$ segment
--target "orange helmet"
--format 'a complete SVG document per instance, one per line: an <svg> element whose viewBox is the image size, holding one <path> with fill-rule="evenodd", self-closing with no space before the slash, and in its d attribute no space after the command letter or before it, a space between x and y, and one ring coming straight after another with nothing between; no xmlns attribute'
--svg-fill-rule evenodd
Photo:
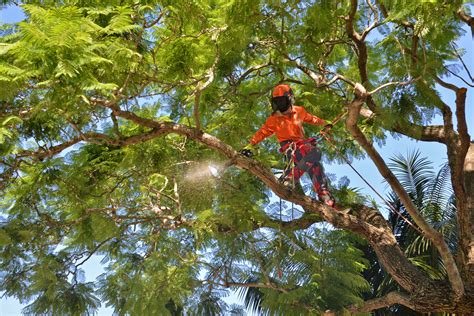
<svg viewBox="0 0 474 316"><path fill-rule="evenodd" d="M286 84L280 84L276 86L275 85L272 95L272 97L291 96L289 95L293 96L294 95L292 90L290 86Z"/></svg>
<svg viewBox="0 0 474 316"><path fill-rule="evenodd" d="M276 112L276 111L285 112L289 107L293 105L294 101L294 94L290 86L286 84L281 84L276 86L275 87L272 94L272 96L271 103L273 111Z"/></svg>

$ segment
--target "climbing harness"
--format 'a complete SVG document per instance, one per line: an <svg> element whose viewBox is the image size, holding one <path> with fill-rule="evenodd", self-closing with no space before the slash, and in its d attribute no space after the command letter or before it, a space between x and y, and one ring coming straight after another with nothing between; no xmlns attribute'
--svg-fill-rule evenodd
<svg viewBox="0 0 474 316"><path fill-rule="evenodd" d="M300 176L314 167L314 161L319 161L321 154L316 145L324 140L325 133L321 132L315 137L293 141L289 140L282 142L279 152L285 155L288 159L288 161L284 168L283 173L279 180L282 182L286 180L291 173L292 179L291 188L295 189L295 168L299 170ZM297 165L295 162L297 150L304 147L306 144L316 147L316 150L311 150L301 158ZM329 128L331 128L341 120L348 113L345 111L336 116Z"/></svg>
<svg viewBox="0 0 474 316"><path fill-rule="evenodd" d="M423 235L423 232L407 218L396 209L374 188L352 164L331 140L327 134L328 130L324 132L321 131L317 137L312 137L307 139L295 141L293 142L289 141L280 148L280 152L285 154L289 153L292 157L285 166L283 174L280 180L290 171L292 175L292 187L294 190L294 167L304 167L303 164L295 166L294 159L294 154L299 145L309 143L314 144L322 142L324 139L329 144L348 165L390 209L393 213L397 215L418 232ZM337 116L332 123L331 128L341 120L349 112L345 111ZM302 162L306 163L307 161Z"/></svg>

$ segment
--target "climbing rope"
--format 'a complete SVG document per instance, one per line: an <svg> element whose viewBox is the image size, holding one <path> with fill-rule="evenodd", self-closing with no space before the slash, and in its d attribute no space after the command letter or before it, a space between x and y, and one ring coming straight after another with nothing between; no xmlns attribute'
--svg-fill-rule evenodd
<svg viewBox="0 0 474 316"><path fill-rule="evenodd" d="M389 210L397 215L409 225L422 235L424 233L407 218L402 214L377 191L363 176L352 164L331 140L327 134L329 130L325 132L321 132L317 137L310 138L304 141L307 142L321 142L324 138L330 145L338 154L348 165L368 186L389 208ZM284 174L288 171L288 168L292 168L291 172L293 176L292 188L294 189L294 153L297 146L292 142L285 150L285 154L287 154L288 150L292 150L291 154L291 158L285 167ZM337 124L340 120L349 113L345 111L341 113L333 120L331 128Z"/></svg>
<svg viewBox="0 0 474 316"><path fill-rule="evenodd" d="M364 177L352 164L331 140L327 134L330 130L325 131L327 132L322 132L316 137L310 138L304 141L307 142L321 142L324 138L336 152L347 164L368 186L389 208L389 210L400 217L404 221L423 236L423 232L406 217L402 214L377 191ZM282 152L286 157L290 157L284 169L280 180L283 182L288 174L291 174L291 186L293 190L295 187L295 176L294 172L295 164L295 152L297 148L297 144L293 141ZM279 244L280 252L282 248L282 234L283 236L282 227L282 200L280 197L280 209ZM333 121L330 128L337 124L349 112L345 111L337 116ZM288 253L291 257L295 254L296 250L294 247L290 247ZM294 205L292 201L291 221L294 219ZM281 279L282 273L281 267L277 266L278 274Z"/></svg>
<svg viewBox="0 0 474 316"><path fill-rule="evenodd" d="M392 204L387 201L367 180L363 177L361 173L357 171L355 167L352 164L345 156L337 147L337 146L333 144L331 140L326 134L327 133L320 133L322 136L339 155L360 178L368 185L370 189L372 189L377 196L388 206L390 211L391 211L402 218L406 223L412 227L418 232L423 235L423 232L417 227L408 219L396 209L394 208Z"/></svg>

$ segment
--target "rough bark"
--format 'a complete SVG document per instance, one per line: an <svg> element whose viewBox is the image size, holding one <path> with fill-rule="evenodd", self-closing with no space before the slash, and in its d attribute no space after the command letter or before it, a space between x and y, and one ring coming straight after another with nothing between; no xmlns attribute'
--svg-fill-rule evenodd
<svg viewBox="0 0 474 316"><path fill-rule="evenodd" d="M466 192L465 211L464 217L459 220L460 230L462 233L463 238L460 239L460 263L463 268L462 273L467 285L474 290L474 214L474 143L471 143L464 163L464 185Z"/></svg>
<svg viewBox="0 0 474 316"><path fill-rule="evenodd" d="M357 122L361 106L366 98L366 89L358 83L355 88L356 97L349 108L349 114L346 123L347 128L351 133L354 138L365 150L376 166L380 173L389 184L399 197L410 215L415 222L423 232L432 242L439 252L442 260L445 265L449 280L455 293L455 301L460 300L464 294L464 286L454 259L442 235L428 224L418 211L413 202L398 180L385 163L379 154L366 138L357 126Z"/></svg>
<svg viewBox="0 0 474 316"><path fill-rule="evenodd" d="M357 120L363 103L366 103L371 111L377 113L378 108L371 96L365 91L371 86L366 68L368 55L364 38L356 31L354 22L358 5L357 1L351 0L351 8L349 14L345 17L347 34L357 47L358 61L358 67L361 83L355 86L356 97L353 102L346 125L348 129L357 141L365 150L369 156L374 162L382 176L386 179L403 203L414 220L437 249L445 265L449 280L455 294L455 301L465 301L465 287L459 269L465 274L466 263L463 263L458 267L441 234L427 224L397 180L386 166L383 160L357 126ZM414 131L402 126L397 126L391 130L410 136L420 135L414 138L441 142L447 146L448 159L452 172L452 184L456 195L459 215L458 220L460 227L464 226L460 232L461 238L465 243L468 238L467 244L460 247L468 259L471 248L470 244L472 228L469 232L469 224L465 223L470 218L466 200L472 193L465 191L464 171L462 167L466 156L469 140L465 115L465 106L466 90L447 83L443 86L456 92L456 117L458 121L458 128L457 133L453 127L453 116L450 107L440 100L436 100L443 114L443 127L437 129L437 133L429 135L429 139L423 132L434 130L422 128ZM417 61L418 39L414 37L414 44L411 53L415 64ZM384 16L387 17L389 13L382 4L378 3ZM410 22L401 23L411 27Z"/></svg>

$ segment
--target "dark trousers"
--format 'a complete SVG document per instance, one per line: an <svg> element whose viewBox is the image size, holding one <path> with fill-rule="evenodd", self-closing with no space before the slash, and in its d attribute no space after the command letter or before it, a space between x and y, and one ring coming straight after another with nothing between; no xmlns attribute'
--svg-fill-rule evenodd
<svg viewBox="0 0 474 316"><path fill-rule="evenodd" d="M325 175L323 166L321 163L321 150L312 142L299 141L293 142L286 141L281 143L282 151L285 156L287 163L287 167L284 172L283 177L288 180L297 182L303 176L305 172L307 172L312 182L314 190L318 196L329 193L328 182L326 175Z"/></svg>

